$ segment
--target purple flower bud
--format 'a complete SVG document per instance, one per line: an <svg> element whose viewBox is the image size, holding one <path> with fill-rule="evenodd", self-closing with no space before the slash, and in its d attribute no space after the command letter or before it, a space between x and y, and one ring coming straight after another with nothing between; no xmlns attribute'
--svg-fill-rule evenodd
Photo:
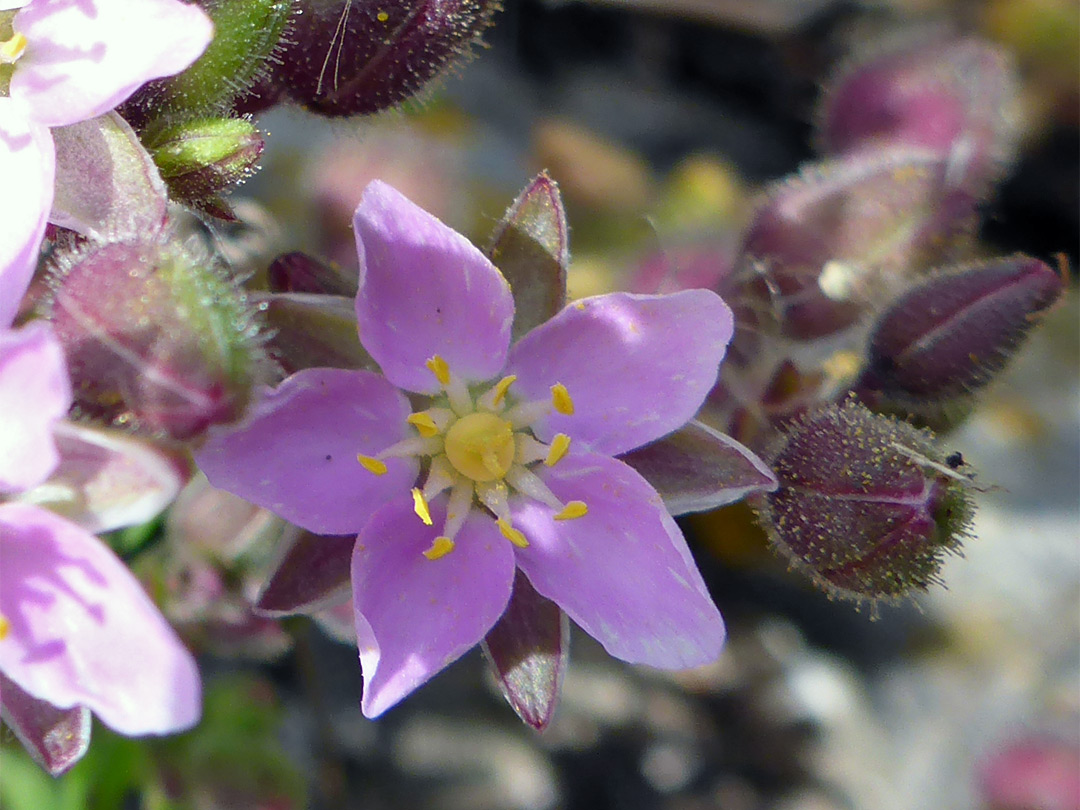
<svg viewBox="0 0 1080 810"><path fill-rule="evenodd" d="M242 182L254 172L264 147L264 140L251 121L240 118L204 118L182 123L155 133L147 138L147 146L174 200L226 219L235 219L230 207L221 197L221 193Z"/></svg>
<svg viewBox="0 0 1080 810"><path fill-rule="evenodd" d="M165 238L151 238L144 241L90 243L56 258L51 317L68 359L77 406L87 414L179 440L192 439L214 423L231 421L240 415L248 400L260 355L250 314L237 288L227 281L209 258L192 255L190 247Z"/></svg>
<svg viewBox="0 0 1080 810"><path fill-rule="evenodd" d="M285 88L292 99L309 109L328 116L343 116L375 112L392 107L416 93L475 44L500 4L493 0L299 0L280 63L273 70L273 78Z"/></svg>
<svg viewBox="0 0 1080 810"><path fill-rule="evenodd" d="M929 147L943 156L951 154L955 169L965 177L965 185L974 190L982 188L989 179L1000 174L1014 153L1016 124L1008 112L1016 94L1016 81L1009 61L999 47L972 37L956 38L939 33L931 36L906 37L875 45L853 58L832 82L822 102L818 123L820 144L825 153L840 154L860 150L871 144L876 146L903 145Z"/></svg>
<svg viewBox="0 0 1080 810"><path fill-rule="evenodd" d="M1020 254L977 265L943 272L917 285L891 305L878 321L870 337L868 365L856 387L857 394L871 405L895 406L914 414L925 414L986 384L1005 364L1039 320L1039 315L1058 299L1065 286L1062 277L1043 262Z"/></svg>
<svg viewBox="0 0 1080 810"><path fill-rule="evenodd" d="M941 453L929 432L872 412L851 400L843 405L828 405L796 421L767 456L779 481L779 490L753 498L754 506L775 550L831 596L869 601L894 599L936 583L943 555L957 552L973 512L967 492L969 482L961 459Z"/></svg>
<svg viewBox="0 0 1080 810"><path fill-rule="evenodd" d="M951 182L948 161L928 150L902 148L851 156L810 167L773 187L766 200L757 210L746 233L742 250L742 264L761 271L745 288L778 311L783 336L797 340L811 340L836 333L854 324L871 310L872 303L914 271L947 259L974 225L974 198Z"/></svg>

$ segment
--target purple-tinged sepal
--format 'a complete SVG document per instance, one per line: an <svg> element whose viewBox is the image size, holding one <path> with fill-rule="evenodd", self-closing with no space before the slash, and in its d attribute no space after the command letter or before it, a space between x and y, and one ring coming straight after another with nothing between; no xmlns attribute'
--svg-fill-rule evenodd
<svg viewBox="0 0 1080 810"><path fill-rule="evenodd" d="M261 591L255 604L257 611L263 615L278 616L317 611L347 600L349 596L350 564L356 539L355 535L320 535L304 532L298 535L286 549Z"/></svg>
<svg viewBox="0 0 1080 810"><path fill-rule="evenodd" d="M503 615L485 638L482 647L497 684L508 702L524 723L541 732L550 722L558 704L569 651L569 622L565 613L553 602L538 594L526 577L518 570L515 579L511 598Z"/></svg>
<svg viewBox="0 0 1080 810"><path fill-rule="evenodd" d="M278 255L267 268L267 286L272 293L303 293L355 297L357 290L357 280L354 273L351 278L338 268L329 266L318 259L303 252L296 251Z"/></svg>
<svg viewBox="0 0 1080 810"><path fill-rule="evenodd" d="M377 366L356 338L357 322L353 300L344 296L297 292L279 293L257 293L251 293L251 301L260 311L271 335L266 344L267 353L288 373L314 367L376 370Z"/></svg>
<svg viewBox="0 0 1080 810"><path fill-rule="evenodd" d="M960 268L949 268L920 283L895 301L877 320L869 340L867 365L854 390L873 409L908 414L936 426L953 421L950 417L967 411L963 404L1002 369L1046 311L1058 300L1066 285L1064 278L1044 262L1020 254Z"/></svg>
<svg viewBox="0 0 1080 810"><path fill-rule="evenodd" d="M60 709L45 701L31 696L0 672L0 714L6 726L14 733L32 759L53 777L59 776L71 768L88 750L91 732L91 713L86 707L78 706L66 709Z"/></svg>
<svg viewBox="0 0 1080 810"><path fill-rule="evenodd" d="M958 553L972 518L971 471L958 453L946 454L938 446L930 432L873 412L851 400L842 405L826 405L792 424L766 456L779 480L779 489L751 500L776 552L831 596L863 602L893 601L939 582L939 571L945 555Z"/></svg>
<svg viewBox="0 0 1080 810"><path fill-rule="evenodd" d="M624 455L620 459L633 468L655 488L663 500L665 508L673 515L709 510L734 503L754 493L773 491L777 485L775 476L766 464L751 451L733 439L697 421L691 421L687 425L664 437Z"/></svg>
<svg viewBox="0 0 1080 810"><path fill-rule="evenodd" d="M212 424L234 421L242 414L259 373L262 355L251 308L217 259L199 252L192 239L183 242L166 234L103 244L91 242L57 253L50 316L67 356L78 408L85 414L181 440L196 438Z"/></svg>
<svg viewBox="0 0 1080 810"><path fill-rule="evenodd" d="M557 314L566 303L566 273L569 262L568 225L558 186L546 173L540 173L522 192L508 210L494 231L486 254L505 276L510 285L514 300L515 314L512 335L514 340Z"/></svg>

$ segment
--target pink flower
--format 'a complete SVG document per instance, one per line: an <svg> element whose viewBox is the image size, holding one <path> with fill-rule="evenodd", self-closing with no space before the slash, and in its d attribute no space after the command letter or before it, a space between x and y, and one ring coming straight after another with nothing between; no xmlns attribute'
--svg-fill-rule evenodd
<svg viewBox="0 0 1080 810"><path fill-rule="evenodd" d="M506 608L516 569L618 658L664 668L692 667L716 659L724 639L724 627L680 532L651 485L615 457L678 429L694 415L714 381L733 328L731 312L717 295L696 289L665 297L616 294L577 301L510 347L514 305L507 281L477 248L384 183L369 184L354 218L361 273L356 305L361 341L383 373L316 368L296 372L263 399L238 428L216 432L196 457L212 482L319 534L359 533L352 559L353 600L365 686L362 707L368 717L378 716L484 638Z"/></svg>
<svg viewBox="0 0 1080 810"><path fill-rule="evenodd" d="M53 436L72 399L61 347L48 324L34 322L16 331L0 327L0 682L5 719L47 769L57 774L82 755L88 733L86 708L119 733L132 735L169 733L194 725L200 714L200 679L194 660L125 565L100 540L77 523L35 504L52 490L63 486L46 481L62 461ZM65 445L84 455L89 449L65 431ZM98 530L118 528L117 511ZM62 727L66 733L50 741L51 727ZM83 719L59 711L80 707ZM104 445L95 462L108 463ZM10 290L0 283L0 295ZM161 510L160 498L151 508Z"/></svg>
<svg viewBox="0 0 1080 810"><path fill-rule="evenodd" d="M146 81L180 72L200 55L212 37L212 23L200 8L173 0L0 0L0 43L0 65L11 71L7 87L0 71L0 172L6 189L0 196L0 280L10 289L25 289L36 265L38 250L52 203L55 161L49 128L69 125L99 116L122 102ZM0 323L10 323L22 292L0 297Z"/></svg>

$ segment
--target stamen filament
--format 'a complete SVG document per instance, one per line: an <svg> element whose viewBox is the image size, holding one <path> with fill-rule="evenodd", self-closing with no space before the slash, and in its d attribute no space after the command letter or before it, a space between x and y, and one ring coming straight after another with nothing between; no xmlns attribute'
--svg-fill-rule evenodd
<svg viewBox="0 0 1080 810"><path fill-rule="evenodd" d="M398 457L433 456L441 452L443 443L440 438L432 437L415 436L401 440L378 454L383 458Z"/></svg>
<svg viewBox="0 0 1080 810"><path fill-rule="evenodd" d="M413 505L414 511L424 524L429 526L433 524L428 503L420 489L414 487L411 491L413 499Z"/></svg>
<svg viewBox="0 0 1080 810"><path fill-rule="evenodd" d="M579 518L585 516L588 512L587 506L584 501L575 500L567 503L564 508L552 517L556 520L570 520Z"/></svg>
<svg viewBox="0 0 1080 810"><path fill-rule="evenodd" d="M522 432L515 435L516 448L514 462L520 465L528 465L545 459L551 449L537 440L530 434Z"/></svg>
<svg viewBox="0 0 1080 810"><path fill-rule="evenodd" d="M456 479L446 455L439 455L432 459L427 478L422 489L423 496L429 501L448 488L454 485Z"/></svg>
<svg viewBox="0 0 1080 810"><path fill-rule="evenodd" d="M557 383L551 387L552 403L557 412L564 415L573 415L574 411L574 404L566 387L561 383Z"/></svg>
<svg viewBox="0 0 1080 810"><path fill-rule="evenodd" d="M553 405L550 401L543 400L539 401L519 403L508 411L505 417L511 424L514 430L517 430L531 426L534 422L550 413Z"/></svg>
<svg viewBox="0 0 1080 810"><path fill-rule="evenodd" d="M497 525L503 536L516 546L520 548L527 548L529 543L523 532L515 528L507 521L499 519Z"/></svg>
<svg viewBox="0 0 1080 810"><path fill-rule="evenodd" d="M471 510L474 491L473 481L461 477L456 481L450 494L447 509L447 516L444 528L443 534L451 539L455 538L468 516Z"/></svg>
<svg viewBox="0 0 1080 810"><path fill-rule="evenodd" d="M551 467L558 463L567 453L571 444L571 440L569 436L560 432L553 439L546 457L544 461L545 466Z"/></svg>
<svg viewBox="0 0 1080 810"><path fill-rule="evenodd" d="M442 558L451 552L455 547L454 541L448 537L444 536L437 536L433 542L430 548L422 552L426 558L433 561Z"/></svg>
<svg viewBox="0 0 1080 810"><path fill-rule="evenodd" d="M563 504L551 491L541 479L529 470L523 467L514 467L508 473L506 477L507 482L516 490L525 496L541 502L557 510L563 509Z"/></svg>
<svg viewBox="0 0 1080 810"><path fill-rule="evenodd" d="M362 454L357 454L357 461L368 471L376 475L384 475L387 471L387 466L384 461L375 457L369 456Z"/></svg>
<svg viewBox="0 0 1080 810"><path fill-rule="evenodd" d="M505 483L498 481L477 486L477 494L481 501L497 518L504 521L508 524L511 522L511 514L508 501L508 489Z"/></svg>

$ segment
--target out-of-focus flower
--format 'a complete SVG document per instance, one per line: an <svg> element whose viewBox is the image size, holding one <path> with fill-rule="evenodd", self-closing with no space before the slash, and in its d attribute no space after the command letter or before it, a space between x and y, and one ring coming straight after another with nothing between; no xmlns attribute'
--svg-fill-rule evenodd
<svg viewBox="0 0 1080 810"><path fill-rule="evenodd" d="M367 188L354 219L361 272L356 305L361 341L384 373L314 368L297 372L264 398L237 429L217 431L196 457L212 482L323 535L360 532L352 557L352 586L365 686L362 707L368 717L376 717L483 639L507 607L516 568L614 655L628 661L675 669L706 663L718 655L725 631L681 534L655 490L634 470L614 457L677 430L693 416L713 384L733 328L730 311L716 294L696 289L665 297L615 294L575 302L510 346L514 306L507 280L469 241L378 181ZM429 407L414 411L405 393L430 398Z"/></svg>
<svg viewBox="0 0 1080 810"><path fill-rule="evenodd" d="M55 160L49 129L95 118L115 107L146 81L181 71L198 57L212 38L212 25L202 9L174 0L141 0L135 4L125 0L0 0L0 113L0 170L7 188L19 191L0 195L0 221L5 226L0 239L0 279L24 290L36 264L38 248L52 203ZM10 323L22 292L0 297L0 323Z"/></svg>
<svg viewBox="0 0 1080 810"><path fill-rule="evenodd" d="M0 327L0 526L0 700L6 721L45 768L58 774L84 754L89 731L88 709L113 729L129 735L164 733L185 729L197 721L200 711L200 677L194 660L124 564L85 527L38 505L57 499L76 514L99 496L101 481L83 480L69 464L65 475L65 451L86 456L88 445L73 426L58 450L54 434L72 399L62 350L50 327L37 321L17 330ZM118 509L98 508L94 517L113 522L93 527L102 531L123 526L136 513L144 521L162 508L179 486L179 475L158 470L157 490L139 503ZM92 465L106 467L123 452L99 443L90 453ZM73 507L63 496L81 483L86 497ZM0 284L0 296L12 288Z"/></svg>

